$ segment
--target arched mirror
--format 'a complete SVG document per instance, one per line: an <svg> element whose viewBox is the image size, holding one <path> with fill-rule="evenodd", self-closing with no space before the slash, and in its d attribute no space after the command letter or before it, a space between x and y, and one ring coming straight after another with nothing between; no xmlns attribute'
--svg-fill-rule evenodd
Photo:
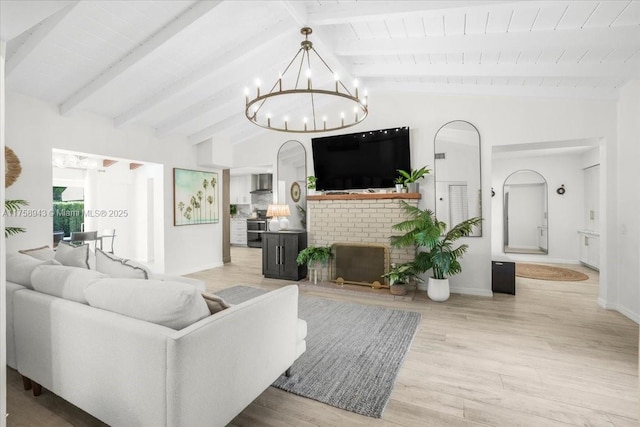
<svg viewBox="0 0 640 427"><path fill-rule="evenodd" d="M442 126L436 134L434 145L434 173L435 177L436 213L439 220L444 221L448 226L453 226L465 220L476 217L482 217L480 141L480 135L476 127L468 122L459 120L450 122ZM470 236L482 236L482 228L479 226L474 228Z"/></svg>
<svg viewBox="0 0 640 427"><path fill-rule="evenodd" d="M277 203L289 205L290 216L289 217L289 229L306 229L306 211L307 207L306 200L306 179L307 175L306 166L306 151L303 145L299 141L291 140L286 142L280 147L277 157Z"/></svg>
<svg viewBox="0 0 640 427"><path fill-rule="evenodd" d="M530 170L520 170L511 174L505 181L503 190L504 198L504 217L503 230L504 253L548 254L548 235L547 228L548 220L547 183L544 177L536 171Z"/></svg>

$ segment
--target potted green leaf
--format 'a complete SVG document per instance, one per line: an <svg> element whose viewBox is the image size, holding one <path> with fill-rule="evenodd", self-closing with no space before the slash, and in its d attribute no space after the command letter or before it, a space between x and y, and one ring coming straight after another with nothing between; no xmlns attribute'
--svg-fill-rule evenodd
<svg viewBox="0 0 640 427"><path fill-rule="evenodd" d="M314 280L314 284L317 284L317 273L322 267L326 267L329 259L333 257L332 247L328 246L309 246L299 252L296 261L298 265L308 264L307 265L310 271L313 271Z"/></svg>
<svg viewBox="0 0 640 427"><path fill-rule="evenodd" d="M316 193L316 189L317 179L315 176L308 176L307 179L307 183L308 195L312 195Z"/></svg>
<svg viewBox="0 0 640 427"><path fill-rule="evenodd" d="M419 192L419 184L417 181L424 178L428 174L432 171L426 167L428 166L424 166L419 169L413 169L409 172L402 170L397 170L398 173L404 178L404 182L407 187L409 193L415 193Z"/></svg>
<svg viewBox="0 0 640 427"><path fill-rule="evenodd" d="M422 282L422 280L416 273L413 263L409 262L409 263L398 264L392 263L388 272L381 276L388 279L390 288L390 293L394 295L406 295L407 291L406 285L409 285L412 281L417 282Z"/></svg>
<svg viewBox="0 0 640 427"><path fill-rule="evenodd" d="M405 178L403 176L399 176L394 180L395 186L395 188L397 193L401 193L404 187L404 182Z"/></svg>
<svg viewBox="0 0 640 427"><path fill-rule="evenodd" d="M391 245L395 247L405 247L414 245L418 248L425 248L418 252L413 263L416 273L422 273L432 269L432 275L429 279L427 291L430 298L435 301L446 301L450 294L448 277L462 272L461 263L457 260L462 257L469 245L463 244L454 248L454 242L461 237L465 237L470 234L474 226L478 226L483 218L477 217L466 220L454 226L447 231L447 224L438 220L433 212L427 209L422 210L403 201L403 208L409 219L392 226L393 229L405 234L391 237Z"/></svg>
<svg viewBox="0 0 640 427"><path fill-rule="evenodd" d="M28 206L29 204L27 201L18 199L19 200L5 200L4 204L5 208L4 214L8 216L15 215L24 206ZM13 235L26 232L26 229L22 227L15 227L5 226L5 238Z"/></svg>

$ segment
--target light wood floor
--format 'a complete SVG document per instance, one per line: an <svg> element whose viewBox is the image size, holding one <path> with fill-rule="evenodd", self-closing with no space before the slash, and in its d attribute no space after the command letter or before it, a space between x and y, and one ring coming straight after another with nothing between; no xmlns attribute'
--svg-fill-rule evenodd
<svg viewBox="0 0 640 427"><path fill-rule="evenodd" d="M421 292L410 302L311 292L307 294L420 312L422 319L410 351L402 367L389 403L382 419L373 419L345 411L270 387L231 423L237 426L354 426L363 425L408 426L607 426L638 427L638 325L618 313L601 309L597 304L597 273L584 267L569 266L589 274L590 280L583 282L549 282L517 278L517 297L498 293L492 298L454 295L445 303L433 303ZM18 373L9 369L8 390L9 426L84 426L101 425L98 421L47 391L37 398L24 391ZM233 247L231 265L191 275L205 280L209 290L213 291L237 285L250 285L272 290L287 282L261 278L260 270L260 250Z"/></svg>

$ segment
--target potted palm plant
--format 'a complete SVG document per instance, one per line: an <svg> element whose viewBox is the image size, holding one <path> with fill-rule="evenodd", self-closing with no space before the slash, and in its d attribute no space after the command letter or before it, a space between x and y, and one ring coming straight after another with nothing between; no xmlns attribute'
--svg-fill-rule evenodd
<svg viewBox="0 0 640 427"><path fill-rule="evenodd" d="M450 295L448 278L463 271L459 260L469 247L466 243L454 248L454 242L461 237L469 236L474 226L481 224L482 218L477 217L466 220L452 227L447 232L447 224L438 220L433 212L428 209L422 210L403 201L403 208L409 219L392 226L393 229L405 234L391 237L391 245L397 247L405 247L415 245L419 250L413 263L416 273L422 273L432 269L432 275L429 279L427 291L430 298L435 301L446 301Z"/></svg>
<svg viewBox="0 0 640 427"><path fill-rule="evenodd" d="M417 282L422 282L422 280L416 273L413 263L409 262L409 263L398 264L392 263L388 272L381 276L388 279L390 288L390 293L394 295L406 295L407 291L406 286L410 284L412 281Z"/></svg>
<svg viewBox="0 0 640 427"><path fill-rule="evenodd" d="M415 193L419 192L419 185L418 180L423 178L432 171L426 167L428 166L424 166L419 169L412 169L409 171L401 170L397 170L400 176L404 178L404 183L407 187L409 193Z"/></svg>
<svg viewBox="0 0 640 427"><path fill-rule="evenodd" d="M328 260L334 256L330 246L309 246L299 252L296 261L298 265L302 265L306 263L310 271L313 272L313 278L314 284L317 284L317 273L322 268L327 266ZM311 278L311 272L309 277Z"/></svg>

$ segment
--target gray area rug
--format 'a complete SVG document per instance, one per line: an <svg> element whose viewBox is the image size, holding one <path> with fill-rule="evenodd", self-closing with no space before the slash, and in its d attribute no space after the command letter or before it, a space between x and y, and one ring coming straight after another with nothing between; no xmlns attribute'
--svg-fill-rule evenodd
<svg viewBox="0 0 640 427"><path fill-rule="evenodd" d="M417 313L300 295L299 300L299 317L308 323L307 351L293 364L291 377L281 377L272 385L283 390L366 416L381 418L393 388L397 374L410 346L422 315ZM262 294L264 290L243 286L236 286L216 293L232 304L239 303Z"/></svg>

